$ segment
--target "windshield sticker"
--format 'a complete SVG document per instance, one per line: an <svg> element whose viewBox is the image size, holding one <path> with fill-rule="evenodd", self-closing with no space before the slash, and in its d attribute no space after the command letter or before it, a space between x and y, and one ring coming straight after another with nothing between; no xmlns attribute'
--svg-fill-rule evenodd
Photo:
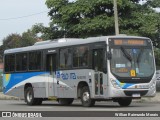
<svg viewBox="0 0 160 120"><path fill-rule="evenodd" d="M125 67L125 64L116 64L116 68L120 68Z"/></svg>
<svg viewBox="0 0 160 120"><path fill-rule="evenodd" d="M136 74L135 70L131 70L130 72L130 76L133 77L137 76L136 75Z"/></svg>
<svg viewBox="0 0 160 120"><path fill-rule="evenodd" d="M136 49L132 49L133 53L136 54L137 52L137 50Z"/></svg>
<svg viewBox="0 0 160 120"><path fill-rule="evenodd" d="M128 69L126 68L116 68L116 72L119 73L128 73Z"/></svg>
<svg viewBox="0 0 160 120"><path fill-rule="evenodd" d="M139 74L139 68L136 68L136 73Z"/></svg>

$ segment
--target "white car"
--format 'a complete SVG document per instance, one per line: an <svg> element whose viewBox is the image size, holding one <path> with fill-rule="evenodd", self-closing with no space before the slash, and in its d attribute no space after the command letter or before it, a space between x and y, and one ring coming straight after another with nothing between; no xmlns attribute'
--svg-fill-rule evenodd
<svg viewBox="0 0 160 120"><path fill-rule="evenodd" d="M157 91L160 91L160 70L157 70L156 73L156 87Z"/></svg>

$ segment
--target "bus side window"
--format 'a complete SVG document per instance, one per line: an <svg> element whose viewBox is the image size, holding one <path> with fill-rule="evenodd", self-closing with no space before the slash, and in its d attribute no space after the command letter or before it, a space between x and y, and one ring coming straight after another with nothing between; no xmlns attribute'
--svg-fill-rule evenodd
<svg viewBox="0 0 160 120"><path fill-rule="evenodd" d="M16 54L16 71L23 71L27 70L27 53L18 53L20 54Z"/></svg>
<svg viewBox="0 0 160 120"><path fill-rule="evenodd" d="M89 50L88 46L82 46L78 47L75 47L73 51L73 67L87 67L89 63Z"/></svg>
<svg viewBox="0 0 160 120"><path fill-rule="evenodd" d="M41 55L41 51L37 51L33 52L29 52L29 70L41 70L41 60L42 62Z"/></svg>
<svg viewBox="0 0 160 120"><path fill-rule="evenodd" d="M97 49L93 50L93 54L92 52L93 57L91 58L93 58L92 61L92 68L96 71L103 71L103 49Z"/></svg>
<svg viewBox="0 0 160 120"><path fill-rule="evenodd" d="M71 68L72 64L71 60L72 62L72 49L70 48L63 48L65 49L60 49L60 53L59 51L60 55L60 59L59 57L60 61L60 64L59 65L60 69L64 69Z"/></svg>

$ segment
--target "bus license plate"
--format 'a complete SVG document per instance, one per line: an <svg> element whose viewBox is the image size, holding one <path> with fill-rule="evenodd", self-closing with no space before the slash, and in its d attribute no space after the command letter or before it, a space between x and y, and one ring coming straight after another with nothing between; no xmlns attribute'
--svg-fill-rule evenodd
<svg viewBox="0 0 160 120"><path fill-rule="evenodd" d="M140 94L132 94L132 97L140 97Z"/></svg>

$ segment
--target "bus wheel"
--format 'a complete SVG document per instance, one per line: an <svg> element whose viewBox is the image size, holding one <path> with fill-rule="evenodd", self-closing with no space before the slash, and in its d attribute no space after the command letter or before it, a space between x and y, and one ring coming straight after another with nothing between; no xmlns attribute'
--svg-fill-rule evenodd
<svg viewBox="0 0 160 120"><path fill-rule="evenodd" d="M34 104L38 105L41 105L43 100L40 98L36 98L36 103Z"/></svg>
<svg viewBox="0 0 160 120"><path fill-rule="evenodd" d="M82 88L81 95L81 101L83 106L86 107L90 107L94 105L95 104L95 100L91 99L90 96L90 92L88 87L86 86Z"/></svg>
<svg viewBox="0 0 160 120"><path fill-rule="evenodd" d="M118 99L118 102L120 106L125 107L130 105L132 101L132 98L122 98Z"/></svg>
<svg viewBox="0 0 160 120"><path fill-rule="evenodd" d="M37 101L34 97L33 87L32 89L32 87L28 87L25 91L25 100L27 103L27 105L35 105Z"/></svg>
<svg viewBox="0 0 160 120"><path fill-rule="evenodd" d="M64 105L71 105L72 104L74 99L70 98L62 98L58 100L59 104Z"/></svg>

